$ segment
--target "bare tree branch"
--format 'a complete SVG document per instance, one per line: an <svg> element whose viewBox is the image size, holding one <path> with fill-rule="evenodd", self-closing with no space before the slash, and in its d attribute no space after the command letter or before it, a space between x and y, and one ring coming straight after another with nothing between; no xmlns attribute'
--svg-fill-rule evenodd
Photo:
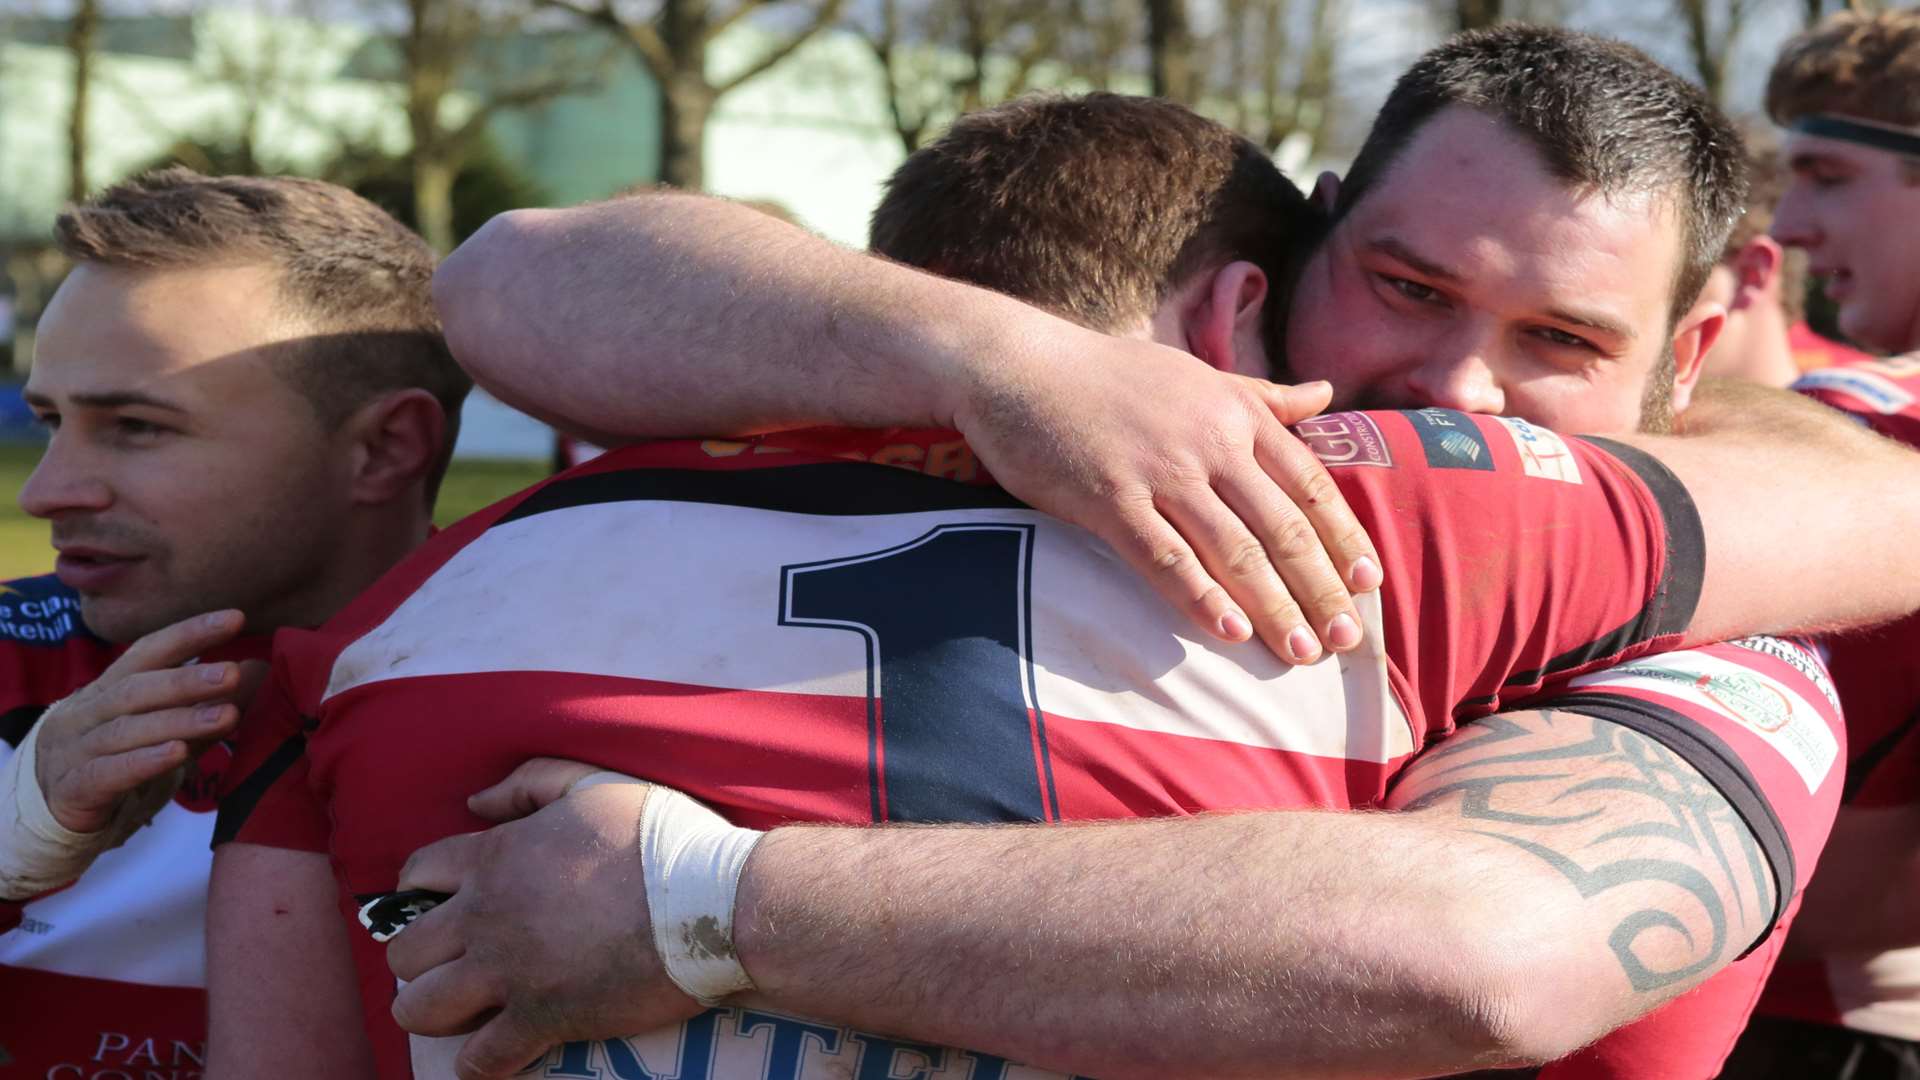
<svg viewBox="0 0 1920 1080"><path fill-rule="evenodd" d="M718 94L724 94L768 70L790 56L811 37L838 19L845 0L823 0L807 26L793 34L744 70L714 88Z"/></svg>

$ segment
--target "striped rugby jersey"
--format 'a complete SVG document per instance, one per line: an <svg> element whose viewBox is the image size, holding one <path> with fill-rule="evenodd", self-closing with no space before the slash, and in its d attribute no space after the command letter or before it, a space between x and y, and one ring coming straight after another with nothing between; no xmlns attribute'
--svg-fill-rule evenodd
<svg viewBox="0 0 1920 1080"><path fill-rule="evenodd" d="M1368 644L1331 662L1287 669L1260 647L1204 641L1092 536L1026 508L986 482L965 446L948 433L816 433L739 442L665 442L614 452L513 497L441 533L319 632L285 631L276 641L277 704L250 715L239 756L252 772L223 804L221 838L329 852L349 894L390 892L406 856L423 843L483 827L464 800L532 755L566 756L671 784L740 823L1083 820L1258 807L1354 807L1374 804L1410 756L1466 721L1624 659L1650 656L1677 642L1691 616L1703 558L1699 523L1683 490L1659 464L1622 445L1560 437L1520 421L1432 410L1323 416L1296 429L1324 460L1381 553L1387 585L1362 601ZM792 1017L724 1006L669 1032L560 1048L529 1076L1037 1076L989 1055L902 1042ZM1776 867L1789 867L1802 830L1764 817L1768 785L1790 775L1804 803L1828 788L1784 760L1748 771L1740 759L1780 750L1708 737ZM367 1014L385 1076L409 1076L413 1054L451 1058L434 1040L401 1041L387 1016L392 982L376 949L363 964ZM1732 741L1752 736L1731 714L1716 721ZM1672 733L1655 708L1644 729Z"/></svg>

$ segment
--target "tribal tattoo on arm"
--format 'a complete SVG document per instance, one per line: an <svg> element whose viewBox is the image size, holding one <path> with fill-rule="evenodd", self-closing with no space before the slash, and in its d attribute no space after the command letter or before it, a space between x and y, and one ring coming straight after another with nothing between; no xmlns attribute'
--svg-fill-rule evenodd
<svg viewBox="0 0 1920 1080"><path fill-rule="evenodd" d="M1505 714L1474 722L1415 759L1387 800L1387 808L1419 813L1431 822L1465 830L1528 854L1572 887L1564 892L1551 888L1513 896L1517 905L1572 905L1557 909L1617 963L1633 993L1637 1013L1696 984L1742 953L1772 925L1776 889L1770 863L1746 823L1716 787L1668 747L1627 727L1573 712L1532 711Z"/></svg>

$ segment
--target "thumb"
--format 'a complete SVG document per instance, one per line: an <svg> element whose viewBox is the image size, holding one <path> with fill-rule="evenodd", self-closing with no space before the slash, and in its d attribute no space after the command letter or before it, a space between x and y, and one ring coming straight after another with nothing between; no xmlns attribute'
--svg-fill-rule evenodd
<svg viewBox="0 0 1920 1080"><path fill-rule="evenodd" d="M1323 379L1297 385L1262 383L1262 393L1275 417L1283 424L1289 425L1303 421L1319 414L1331 404L1333 392L1332 384Z"/></svg>
<svg viewBox="0 0 1920 1080"><path fill-rule="evenodd" d="M504 779L470 797L467 804L472 812L491 821L504 822L527 816L564 797L575 782L598 771L597 767L563 759L535 758L522 764Z"/></svg>

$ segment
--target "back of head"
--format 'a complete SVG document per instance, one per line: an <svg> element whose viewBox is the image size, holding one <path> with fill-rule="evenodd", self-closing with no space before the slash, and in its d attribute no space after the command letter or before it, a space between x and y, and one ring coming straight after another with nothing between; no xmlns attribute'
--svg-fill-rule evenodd
<svg viewBox="0 0 1920 1080"><path fill-rule="evenodd" d="M1284 293L1294 267L1319 236L1320 217L1257 145L1182 106L1157 99L1094 92L1078 97L1034 96L963 116L937 141L915 152L894 173L871 223L871 250L901 262L1003 292L1095 329L1114 332L1149 317L1173 289L1195 273L1234 260L1252 261L1266 271L1277 297L1267 305L1275 322L1285 313Z"/></svg>
<svg viewBox="0 0 1920 1080"><path fill-rule="evenodd" d="M436 257L423 241L373 204L343 188L320 181L286 177L204 176L177 166L127 180L60 214L55 237L62 252L74 260L134 270L163 270L258 264L277 270L279 300L288 315L312 334L281 362L280 372L311 404L324 425L334 429L363 403L395 389L420 388L432 393L447 413L446 444L439 467L443 471L457 430L460 405L472 384L447 350L430 292Z"/></svg>
<svg viewBox="0 0 1920 1080"><path fill-rule="evenodd" d="M1571 185L1605 194L1654 192L1672 199L1684 227L1682 257L1670 310L1675 322L1690 308L1721 252L1746 199L1746 176L1739 133L1703 92L1630 45L1592 35L1555 28L1510 25L1459 34L1421 57L1399 80L1378 116L1342 187L1336 214L1344 213L1380 180L1426 121L1445 108L1462 105L1495 117L1536 149L1549 173Z"/></svg>
<svg viewBox="0 0 1920 1080"><path fill-rule="evenodd" d="M1835 114L1909 128L1920 127L1920 7L1869 13L1840 11L1788 41L1776 59L1766 90L1766 112L1783 127L1814 114Z"/></svg>

